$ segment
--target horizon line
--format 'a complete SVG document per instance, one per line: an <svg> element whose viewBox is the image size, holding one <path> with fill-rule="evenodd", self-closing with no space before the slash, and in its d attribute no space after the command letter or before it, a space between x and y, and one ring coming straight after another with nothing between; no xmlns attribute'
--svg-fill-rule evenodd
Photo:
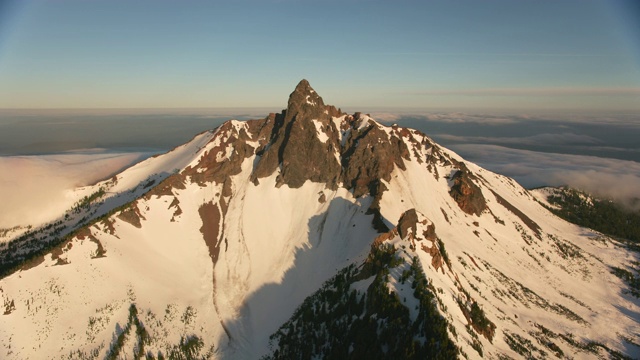
<svg viewBox="0 0 640 360"><path fill-rule="evenodd" d="M463 113L479 115L489 115L493 114L508 115L519 115L524 113L558 115L575 114L586 115L590 114L597 115L615 115L640 116L640 108L595 109L571 107L555 108L534 108L520 107L508 108L502 107L450 106L341 106L342 111L346 113L358 112L367 113L384 112L409 115L416 112L437 113ZM195 112L216 111L224 113L200 113L192 115L210 115L231 116L235 115L254 116L267 116L271 113L278 113L287 109L283 107L247 106L238 107L213 107L97 107L75 108L4 108L0 107L0 115L8 115L13 112L17 115L24 115L30 112L36 115L49 112L54 113L92 113L110 115L141 113L148 113L153 112L159 115L178 112ZM248 114L236 114L242 111L248 111Z"/></svg>

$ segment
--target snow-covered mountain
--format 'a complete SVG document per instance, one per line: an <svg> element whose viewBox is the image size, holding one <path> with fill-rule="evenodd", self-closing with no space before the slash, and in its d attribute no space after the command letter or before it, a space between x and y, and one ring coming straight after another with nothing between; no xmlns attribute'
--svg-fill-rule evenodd
<svg viewBox="0 0 640 360"><path fill-rule="evenodd" d="M9 359L188 358L252 359L257 358L523 358L636 358L640 356L640 303L611 269L634 269L639 256L616 241L596 232L567 223L551 214L527 191L512 180L469 163L416 130L384 125L361 113L349 115L325 103L304 79L290 96L287 109L260 120L228 122L163 155L146 160L101 183L80 190L83 195L74 208L49 225L8 234L0 245L0 291L5 309L0 324L0 357Z"/></svg>

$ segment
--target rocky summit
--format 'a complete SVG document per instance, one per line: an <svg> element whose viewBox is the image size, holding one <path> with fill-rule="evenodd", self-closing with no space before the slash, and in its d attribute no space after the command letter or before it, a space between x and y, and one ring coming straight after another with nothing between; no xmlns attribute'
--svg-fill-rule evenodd
<svg viewBox="0 0 640 360"><path fill-rule="evenodd" d="M118 358L173 359L300 359L319 358L561 359L640 358L640 304L626 277L637 264L638 254L620 240L565 222L551 213L544 203L511 179L476 166L414 129L383 125L364 113L347 114L326 103L304 79L290 95L286 109L257 120L227 122L162 155L150 158L94 185L77 189L78 203L53 222L2 234L0 245L0 293L4 306L0 331L0 359L114 359Z"/></svg>
<svg viewBox="0 0 640 360"><path fill-rule="evenodd" d="M325 106L321 97L314 91L306 80L302 80L290 96L287 108L280 114L275 115L273 129L269 136L270 140L260 152L260 158L252 175L255 180L269 176L279 169L278 185L286 184L293 188L300 188L307 180L326 183L335 188L340 174L340 161L334 154L340 149L339 142L339 131L329 115L329 108Z"/></svg>

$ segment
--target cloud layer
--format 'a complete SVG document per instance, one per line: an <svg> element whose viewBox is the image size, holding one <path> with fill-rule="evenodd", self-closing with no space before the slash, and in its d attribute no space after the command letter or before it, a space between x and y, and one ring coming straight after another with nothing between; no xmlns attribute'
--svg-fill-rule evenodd
<svg viewBox="0 0 640 360"><path fill-rule="evenodd" d="M493 171L513 178L526 187L567 185L610 198L629 206L635 203L633 199L640 199L640 163L636 162L590 156L547 153L515 149L494 145L466 144L460 144L449 147L465 158Z"/></svg>
<svg viewBox="0 0 640 360"><path fill-rule="evenodd" d="M105 153L95 154L76 154L37 156L0 157L0 215L0 228L40 223L53 220L73 205L78 200L67 192L77 187L91 184L103 179L141 159L150 154L135 153L109 154Z"/></svg>
<svg viewBox="0 0 640 360"><path fill-rule="evenodd" d="M402 113L396 112L375 112L370 115L379 122L388 123L392 123L400 120L409 118L417 120L421 120L427 122L435 122L455 124L474 123L489 125L500 125L517 123L521 118L521 116L515 116L511 115L507 116L497 115L475 114L471 114L459 112L442 113L436 112L406 112Z"/></svg>
<svg viewBox="0 0 640 360"><path fill-rule="evenodd" d="M423 111L417 110L415 111L380 111L371 113L371 116L378 121L385 123L391 123L408 119L420 121L437 123L460 124L471 123L469 124L497 125L518 124L532 122L557 124L582 125L588 124L597 125L605 125L624 126L640 128L640 113L620 113L616 114L606 113L599 114L595 113L571 113L551 114L541 113L495 114L456 112L443 112Z"/></svg>
<svg viewBox="0 0 640 360"><path fill-rule="evenodd" d="M586 135L567 132L568 133L549 133L537 134L529 136L519 137L499 137L465 136L452 135L444 134L438 135L439 139L455 142L470 143L492 144L541 146L558 145L564 146L571 145L593 145L602 144L602 141L593 137Z"/></svg>
<svg viewBox="0 0 640 360"><path fill-rule="evenodd" d="M489 88L467 89L457 89L429 90L410 93L416 95L443 96L453 95L468 96L586 96L640 96L640 87L537 87L535 88Z"/></svg>

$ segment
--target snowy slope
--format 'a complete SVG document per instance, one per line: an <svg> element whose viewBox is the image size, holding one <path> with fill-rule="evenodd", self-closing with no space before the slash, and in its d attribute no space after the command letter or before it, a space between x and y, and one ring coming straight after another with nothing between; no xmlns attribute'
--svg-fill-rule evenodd
<svg viewBox="0 0 640 360"><path fill-rule="evenodd" d="M7 346L17 358L38 354L55 354L58 350L60 338L50 334L80 334L65 341L65 349L86 348L87 343L109 345L116 323L124 323L130 302L157 316L163 315L168 306L174 305L179 316L190 306L198 310L197 323L192 327L207 329L200 335L219 346L227 342L229 337L243 345L238 351L251 357L255 353L247 344L255 337L263 339L261 346L266 347L266 339L286 319L297 305L331 274L368 249L369 241L376 233L369 227L370 217L362 214L360 202L367 199L356 200L344 189L326 193L331 200L320 204L317 199L324 186L310 183L299 189L275 188L273 178L256 187L247 185L252 159L244 161L245 171L234 178L245 183L233 195L226 221L232 224L226 229L230 248L217 263L215 286L208 249L199 231L203 224L197 210L208 201L219 201L220 188L192 185L170 197L164 196L142 201L136 205L143 224L139 229L114 215L110 220L113 224L98 223L90 228L91 236L73 238L60 257L70 264L53 266L59 261L48 256L43 264L28 271L28 278L21 272L2 280L3 295L19 304L2 330L5 339L12 339ZM100 313L102 333L90 335L89 319ZM175 326L164 340L169 343L177 343L186 326ZM180 199L181 214L172 222L174 209L169 206L173 198ZM52 311L57 319L77 318L77 323L51 322ZM99 242L105 250L105 257L94 258ZM349 244L339 243L345 233L354 239ZM46 311L31 311L32 307L38 308L49 303ZM225 335L221 322L225 324L230 336ZM286 272L295 264L296 273ZM37 336L44 326L46 335ZM91 297L100 298L96 305ZM106 306L110 312L100 312ZM99 284L100 291L93 290ZM31 338L36 333L36 342Z"/></svg>
<svg viewBox="0 0 640 360"><path fill-rule="evenodd" d="M49 221L44 223L37 221L32 224L13 227L0 231L0 267L3 273L14 268L16 263L22 263L24 259L57 243L68 234L92 221L135 199L148 191L155 184L183 168L201 152L203 146L214 136L213 132L205 132L195 136L191 141L160 156L152 157L138 163L109 179L90 186L85 186L66 191L63 199L53 199L43 196L44 206L36 210L42 214L31 217ZM57 215L51 212L51 208L60 211ZM52 191L56 192L55 177ZM46 183L39 186L46 188Z"/></svg>
<svg viewBox="0 0 640 360"><path fill-rule="evenodd" d="M302 82L293 94L287 112L248 122L231 121L166 154L143 161L108 180L81 191L100 194L68 222L87 226L0 280L0 290L6 313L0 326L0 352L3 358L102 358L120 354L168 356L175 352L190 352L213 358L256 358L278 349L269 346L269 337L291 318L298 306L343 268L365 266L373 247L388 243L406 264L389 268L388 290L402 298L415 321L415 301L400 277L415 257L437 296L438 310L450 325L447 333L465 358L484 358L553 357L594 358L619 355L639 357L638 299L624 293L626 285L611 273L611 266L625 268L638 256L611 239L560 220L541 206L532 195L512 180L469 163L415 130L380 125L368 116L338 114ZM481 326L469 318L476 305L495 328ZM411 231L405 234L401 218L413 210L417 216ZM374 279L366 279L350 284L350 288L364 294ZM458 198L451 194L461 188Z"/></svg>
<svg viewBox="0 0 640 360"><path fill-rule="evenodd" d="M435 224L436 231L444 243L451 262L451 268L444 272L434 271L428 253L417 251L427 274L436 288L444 289L447 296L438 296L449 310L450 319L460 334L468 335L463 327L468 323L455 301L461 294L459 287L463 287L484 310L488 318L498 325L498 334L492 344L485 338L480 337L485 351L497 355L501 353L516 357L523 355L513 352L514 342L530 350L533 357L548 357L554 355L554 350L544 346L553 340L564 354L574 354L582 359L599 356L575 346L561 336L569 337L577 343L597 342L611 349L637 357L640 350L637 345L640 332L637 315L639 310L638 299L622 294L627 286L611 274L611 266L622 267L637 259L637 254L629 252L620 244L595 232L567 223L552 215L535 201L529 193L510 179L482 169L470 163L465 163L477 177L490 209L479 216L470 216L462 211L446 197L448 186L446 177L437 182L418 166L398 175L389 186L389 198L383 198L382 214L393 223L398 221L400 213L413 207ZM502 204L497 195L522 212L521 217ZM467 338L462 344L463 349L472 344L472 338ZM608 356L604 349L597 349L598 354ZM474 351L466 348L467 355ZM397 197L405 200L399 204ZM461 161L454 153L448 153Z"/></svg>
<svg viewBox="0 0 640 360"><path fill-rule="evenodd" d="M37 227L57 218L84 196L77 188L95 183L117 173L152 154L146 153L110 153L98 150L74 153L34 156L20 156L0 157L0 225L0 229L15 229L4 234L0 231L0 241L5 241L19 236L22 232L14 231L22 228L24 233L28 227ZM41 204L37 212L33 210L33 204Z"/></svg>

